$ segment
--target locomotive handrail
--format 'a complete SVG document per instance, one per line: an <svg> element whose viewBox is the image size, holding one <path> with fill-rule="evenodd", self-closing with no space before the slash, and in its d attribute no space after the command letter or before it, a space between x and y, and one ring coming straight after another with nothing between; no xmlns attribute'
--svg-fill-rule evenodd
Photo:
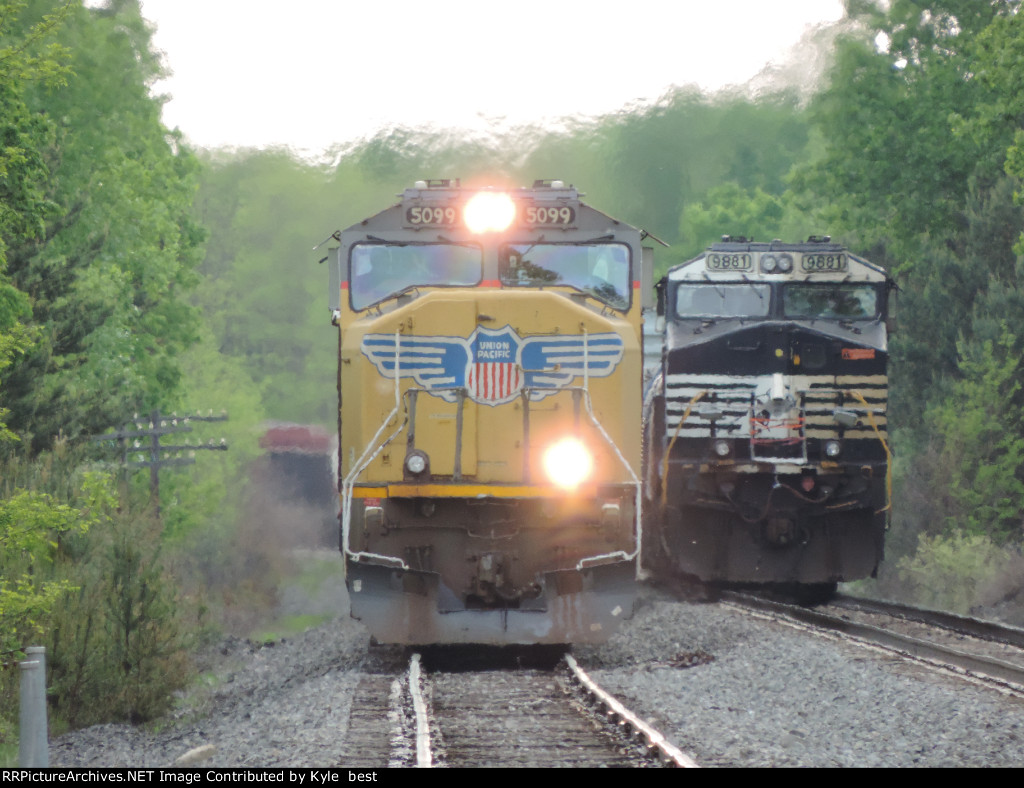
<svg viewBox="0 0 1024 788"><path fill-rule="evenodd" d="M365 552L355 552L350 549L352 491L358 477L385 447L398 436L407 421L407 417L403 419L391 436L373 451L374 445L386 428L391 419L397 416L401 406L402 398L400 387L399 363L400 335L396 328L395 337L395 404L367 445L359 459L353 465L348 474L342 481L342 540L345 554L358 560L364 557L397 566L403 570L409 570L408 564L400 558Z"/></svg>
<svg viewBox="0 0 1024 788"><path fill-rule="evenodd" d="M384 421L360 458L342 484L342 529L345 554L358 559L365 557L392 564L403 570L409 570L406 562L399 558L361 551L357 552L350 550L349 545L351 522L352 491L357 478L385 447L391 443L399 434L407 421L403 419L391 436L376 449L370 457L366 458L374 443L393 417L398 414L394 408Z"/></svg>
<svg viewBox="0 0 1024 788"><path fill-rule="evenodd" d="M636 537L636 548L633 553L624 555L627 560L631 560L641 554L642 530L639 526L641 507L642 483L634 470L629 464L615 443L602 426L594 413L589 391L584 389L583 397L587 413L594 425L611 447L622 464L629 473L633 481L635 489L634 496L634 518L637 525L635 529ZM590 561L595 561L624 554L623 550L612 553L580 559L577 565L578 570L582 569L585 562ZM637 561L637 572L638 578L640 573L640 565Z"/></svg>
<svg viewBox="0 0 1024 788"><path fill-rule="evenodd" d="M688 418L693 407L698 401L708 394L708 390L704 390L699 392L691 399L678 423L671 439L666 449L662 464L661 477L662 480L667 480L669 460L673 446L677 439L682 426ZM662 483L661 506L664 507L667 505L667 484Z"/></svg>
<svg viewBox="0 0 1024 788"><path fill-rule="evenodd" d="M848 390L847 393L851 394L864 404L869 422L882 446L886 456L886 506L876 511L877 514L890 510L892 506L892 454L887 442L882 435L874 418L873 410L869 408L866 398L859 391L853 390Z"/></svg>
<svg viewBox="0 0 1024 788"><path fill-rule="evenodd" d="M641 506L642 483L634 470L627 461L618 447L601 424L594 413L589 389L588 360L589 336L585 326L583 332L584 364L583 362L584 380L582 396L589 417L594 425L614 452L631 477L635 486L634 499L634 515L636 542L633 554L626 554L622 551L581 559L577 564L577 570L582 570L585 562L591 562L623 555L628 561L640 555L642 543L642 529L639 525ZM641 572L640 563L637 560L637 578Z"/></svg>
<svg viewBox="0 0 1024 788"><path fill-rule="evenodd" d="M618 551L610 553L587 557L580 559L575 568L577 571L581 571L591 565L599 565L612 562L619 559L624 560L631 560L638 554L639 549L628 555L625 551Z"/></svg>

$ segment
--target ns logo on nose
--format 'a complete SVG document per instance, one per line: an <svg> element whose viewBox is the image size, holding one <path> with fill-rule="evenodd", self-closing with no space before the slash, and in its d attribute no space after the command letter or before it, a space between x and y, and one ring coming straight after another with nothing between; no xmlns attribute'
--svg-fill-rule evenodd
<svg viewBox="0 0 1024 788"><path fill-rule="evenodd" d="M463 389L475 403L494 406L513 401L525 391L531 401L540 400L571 384L579 377L608 377L615 369L623 357L623 342L619 335L612 333L520 337L510 326L499 329L478 328L467 337L443 336L404 336L400 334L368 334L362 340L361 351L376 367L381 375L388 378L409 378L432 394L450 402L456 402L458 389Z"/></svg>

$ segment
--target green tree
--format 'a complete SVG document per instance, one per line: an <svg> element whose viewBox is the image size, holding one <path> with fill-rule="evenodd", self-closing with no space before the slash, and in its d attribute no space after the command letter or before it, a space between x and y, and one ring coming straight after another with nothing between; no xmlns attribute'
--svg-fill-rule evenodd
<svg viewBox="0 0 1024 788"><path fill-rule="evenodd" d="M782 226L785 208L781 199L771 195L756 187L751 191L746 191L734 182L728 182L709 190L704 200L685 206L680 226L680 241L687 257L696 254L723 235L741 235L757 241L767 241L783 237Z"/></svg>
<svg viewBox="0 0 1024 788"><path fill-rule="evenodd" d="M998 341L985 340L975 346L960 343L961 359L959 366L962 377L952 385L952 396L937 403L929 410L928 420L942 440L945 460L951 471L949 522L956 529L987 536L998 542L1021 538L1024 507L1024 425L1018 403L1021 389L1019 356L1016 349L1017 340L1004 323L1002 335Z"/></svg>
<svg viewBox="0 0 1024 788"><path fill-rule="evenodd" d="M1012 14L1019 3L1000 0L895 0L885 5L867 0L846 0L847 15L857 23L853 33L839 39L827 89L812 101L811 116L825 143L822 157L799 171L794 189L828 199L829 224L839 233L853 232L864 247L884 242L891 256L905 265L918 258L925 239L942 239L956 248L962 241L963 207L972 174L987 181L995 175L974 138L953 132L959 112L971 114L980 89L972 69L972 40L996 18Z"/></svg>
<svg viewBox="0 0 1024 788"><path fill-rule="evenodd" d="M603 170L595 168L595 181L613 181L619 194L614 207L622 218L645 227L661 237L674 241L684 206L706 200L708 191L725 182L734 182L743 189L776 195L782 193L786 175L805 150L809 139L809 127L795 95L784 92L760 97L757 101L729 95L711 99L694 90L678 90L652 108L603 121L612 144Z"/></svg>
<svg viewBox="0 0 1024 788"><path fill-rule="evenodd" d="M136 409L162 405L172 397L180 379L175 357L195 339L196 314L187 302L204 235L190 216L198 165L176 135L167 131L160 122L160 102L149 95L149 87L161 72L137 0L120 0L95 11L74 3L67 5L67 23L55 31L59 43L69 50L72 75L65 90L54 91L38 84L25 91L25 103L33 115L48 118L53 133L36 153L50 173L45 195L49 207L43 226L8 246L8 272L14 284L32 299L32 323L40 328L40 343L11 367L0 393L0 405L10 409L9 425L37 451L50 445L56 435L96 434ZM31 31L49 8L45 0L33 0L26 8L19 29Z"/></svg>
<svg viewBox="0 0 1024 788"><path fill-rule="evenodd" d="M258 389L268 418L335 424L336 395L335 389L337 338L331 328L326 269L316 263L327 251L314 252L313 247L341 228L362 218L357 212L368 197L357 193L364 184L359 177L339 183L326 169L300 162L282 151L250 152L208 162L197 202L198 216L212 230L206 256L199 270L203 280L194 297L208 321L219 353L243 367ZM372 209L365 209L368 215L395 198L393 185Z"/></svg>
<svg viewBox="0 0 1024 788"><path fill-rule="evenodd" d="M34 333L24 325L31 314L30 300L7 276L7 248L41 236L47 218L56 207L45 195L50 174L42 152L52 139L53 126L46 117L31 112L25 101L25 93L34 82L52 89L64 84L68 73L66 50L51 40L55 30L70 13L70 2L27 28L18 22L26 4L20 0L1 0L0 5L0 374L33 345ZM0 421L0 441L10 441L16 436ZM6 418L8 411L0 406L0 419Z"/></svg>

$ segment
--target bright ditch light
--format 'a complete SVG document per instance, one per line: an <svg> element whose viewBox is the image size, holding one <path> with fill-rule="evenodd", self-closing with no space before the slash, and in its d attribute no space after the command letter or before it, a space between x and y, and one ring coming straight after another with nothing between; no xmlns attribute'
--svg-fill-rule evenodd
<svg viewBox="0 0 1024 788"><path fill-rule="evenodd" d="M565 489L573 489L590 477L593 470L593 458L590 452L582 442L575 438L564 438L547 449L543 458L544 471L554 484Z"/></svg>

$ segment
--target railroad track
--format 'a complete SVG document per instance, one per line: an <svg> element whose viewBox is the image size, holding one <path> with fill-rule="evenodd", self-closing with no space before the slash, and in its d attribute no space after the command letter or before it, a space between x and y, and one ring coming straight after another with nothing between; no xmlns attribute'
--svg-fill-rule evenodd
<svg viewBox="0 0 1024 788"><path fill-rule="evenodd" d="M472 767L645 767L661 765L691 767L697 764L602 689L568 655L556 671L536 669L425 671L419 654L413 654L403 674L365 676L353 698L343 767L363 769L402 766L467 768Z"/></svg>
<svg viewBox="0 0 1024 788"><path fill-rule="evenodd" d="M830 603L828 607L870 615L877 615L900 619L935 629L944 629L958 636L970 637L1011 646L1017 649L1024 649L1024 629L992 621L879 600L873 600L843 595L837 595Z"/></svg>
<svg viewBox="0 0 1024 788"><path fill-rule="evenodd" d="M798 628L827 633L857 645L883 649L904 659L1024 698L1024 631L1015 627L892 603L841 597L829 604L814 608L801 607L747 594L723 592L719 602L738 609L782 621Z"/></svg>
<svg viewBox="0 0 1024 788"><path fill-rule="evenodd" d="M415 761L415 753L411 748L406 732L409 725L407 717L405 691L401 675L390 671L380 673L364 674L352 697L348 728L345 734L344 760L340 767L359 770L402 766Z"/></svg>

